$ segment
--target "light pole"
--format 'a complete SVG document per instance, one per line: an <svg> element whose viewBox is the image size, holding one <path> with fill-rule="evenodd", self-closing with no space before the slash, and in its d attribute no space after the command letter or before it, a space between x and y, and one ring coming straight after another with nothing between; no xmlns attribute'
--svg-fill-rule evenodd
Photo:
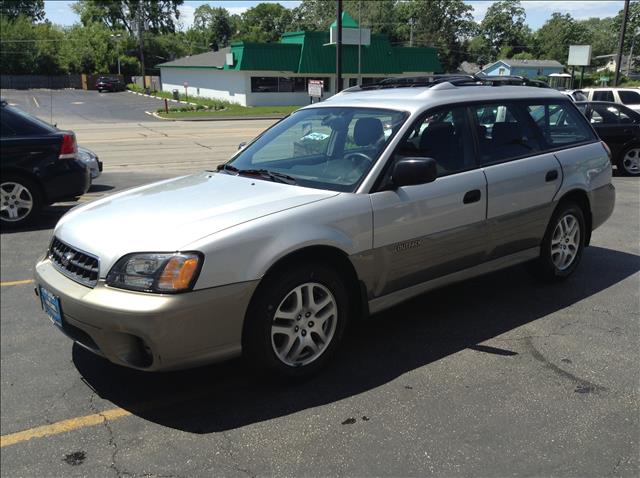
<svg viewBox="0 0 640 478"><path fill-rule="evenodd" d="M120 54L120 48L119 46L120 42L120 38L122 38L122 34L111 34L110 37L116 39L116 44L117 64L118 74L120 77L121 73Z"/></svg>
<svg viewBox="0 0 640 478"><path fill-rule="evenodd" d="M413 37L414 27L416 24L417 23L415 18L413 17L411 17L408 22L410 26L410 47L413 47Z"/></svg>
<svg viewBox="0 0 640 478"><path fill-rule="evenodd" d="M637 29L636 29L634 33L633 33L631 46L627 64L627 77L629 77L630 71L631 73L633 53L635 42L636 37L640 32L640 28L639 28Z"/></svg>

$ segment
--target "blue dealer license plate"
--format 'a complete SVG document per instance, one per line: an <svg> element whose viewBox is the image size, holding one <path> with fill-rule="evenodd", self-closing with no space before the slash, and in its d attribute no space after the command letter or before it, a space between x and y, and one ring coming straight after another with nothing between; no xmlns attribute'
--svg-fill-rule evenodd
<svg viewBox="0 0 640 478"><path fill-rule="evenodd" d="M62 326L62 321L60 303L59 298L43 287L39 285L40 298L42 307L45 312L56 325Z"/></svg>

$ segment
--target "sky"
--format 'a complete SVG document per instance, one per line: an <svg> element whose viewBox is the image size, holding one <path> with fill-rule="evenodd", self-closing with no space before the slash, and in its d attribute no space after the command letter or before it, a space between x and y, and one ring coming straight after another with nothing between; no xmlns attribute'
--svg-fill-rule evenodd
<svg viewBox="0 0 640 478"><path fill-rule="evenodd" d="M527 24L534 30L538 29L554 12L569 13L576 19L584 19L592 17L604 17L615 16L624 6L624 0L608 0L604 1L584 0L559 1L549 0L539 0L537 1L522 1L521 3L525 10ZM239 14L261 2L257 1L226 1L187 1L180 7L182 28L187 28L192 24L194 11L200 5L205 4L224 7L233 14ZM78 17L71 8L73 1L67 0L45 0L45 8L46 18L54 23L66 26L71 25L79 21ZM493 2L489 0L466 0L466 2L474 8L473 15L475 20L480 22L484 16L487 9ZM268 3L279 3L288 8L293 8L299 5L300 1L281 1Z"/></svg>

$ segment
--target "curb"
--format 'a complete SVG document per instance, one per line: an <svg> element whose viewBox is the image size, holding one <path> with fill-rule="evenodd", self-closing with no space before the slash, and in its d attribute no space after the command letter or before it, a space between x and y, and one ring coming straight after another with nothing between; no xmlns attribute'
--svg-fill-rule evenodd
<svg viewBox="0 0 640 478"><path fill-rule="evenodd" d="M252 120L279 120L285 117L284 115L280 116L238 116L216 117L204 117L182 118L165 118L154 112L145 111L146 114L154 117L161 120L166 121L185 121L189 122L206 121L229 121Z"/></svg>
<svg viewBox="0 0 640 478"><path fill-rule="evenodd" d="M159 97L152 95L147 95L143 93L135 92L131 90L125 90L130 93L141 96L149 98L152 98L160 100L165 100L175 103L192 105L193 106L197 106L197 103L193 103L180 100L178 100L167 98Z"/></svg>

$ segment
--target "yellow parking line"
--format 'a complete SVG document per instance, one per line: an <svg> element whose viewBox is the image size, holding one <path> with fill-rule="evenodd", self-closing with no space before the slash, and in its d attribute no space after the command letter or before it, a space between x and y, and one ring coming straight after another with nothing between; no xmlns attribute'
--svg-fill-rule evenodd
<svg viewBox="0 0 640 478"><path fill-rule="evenodd" d="M9 286L22 285L34 283L34 279L28 279L26 280L10 281L4 282L0 282L0 286L4 287L5 286Z"/></svg>
<svg viewBox="0 0 640 478"><path fill-rule="evenodd" d="M112 421L123 417L130 416L132 412L119 408L115 408L99 413L70 419L57 422L50 425L46 425L33 428L27 430L6 435L0 437L0 448L12 445L33 439L69 432L78 429L101 424L107 421Z"/></svg>

